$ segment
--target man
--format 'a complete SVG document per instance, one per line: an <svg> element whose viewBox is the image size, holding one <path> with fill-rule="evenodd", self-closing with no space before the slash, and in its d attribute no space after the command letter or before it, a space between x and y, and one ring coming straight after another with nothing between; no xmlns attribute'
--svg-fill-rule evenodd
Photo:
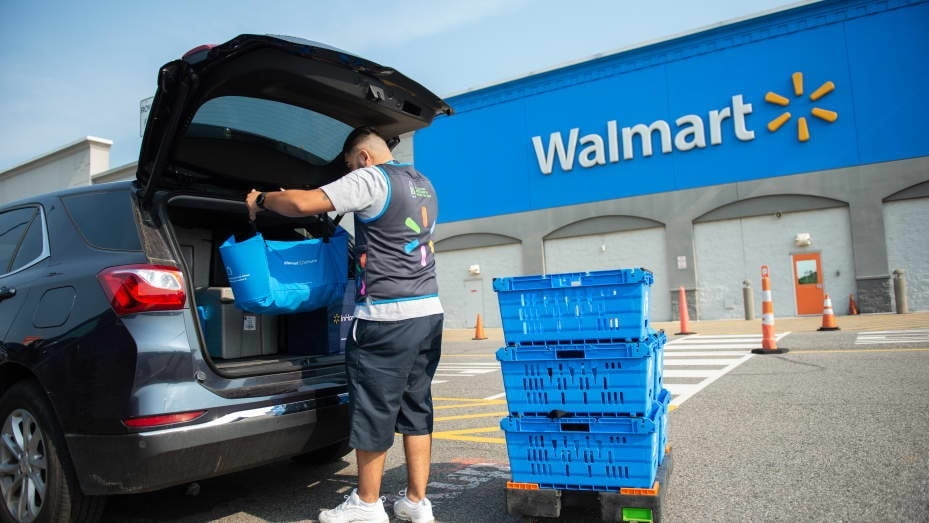
<svg viewBox="0 0 929 523"><path fill-rule="evenodd" d="M434 189L428 179L408 164L397 164L384 139L372 128L358 128L347 137L342 151L350 172L338 180L314 190L291 190L262 193L253 190L245 197L252 220L261 208L292 218L332 211L355 213L355 252L357 266L355 320L346 344L346 367L349 381L351 404L350 444L356 451L359 484L340 506L319 513L321 523L350 522L389 522L379 494L387 452L397 431L402 434L409 482L393 509L398 518L418 523L434 521L426 490L430 471L433 418L431 382L439 361L444 314L437 292L432 237L438 208Z"/></svg>

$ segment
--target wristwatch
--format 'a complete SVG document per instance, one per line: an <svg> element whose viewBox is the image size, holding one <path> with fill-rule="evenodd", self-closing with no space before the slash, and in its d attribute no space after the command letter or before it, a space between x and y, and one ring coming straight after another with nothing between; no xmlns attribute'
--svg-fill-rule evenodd
<svg viewBox="0 0 929 523"><path fill-rule="evenodd" d="M255 202L256 206L262 209L266 209L264 205L266 194L267 193L262 192L260 193L259 193L255 200Z"/></svg>

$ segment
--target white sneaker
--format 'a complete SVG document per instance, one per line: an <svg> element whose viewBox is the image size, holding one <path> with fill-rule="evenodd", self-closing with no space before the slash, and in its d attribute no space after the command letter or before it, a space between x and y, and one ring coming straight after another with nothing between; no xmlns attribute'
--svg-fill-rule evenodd
<svg viewBox="0 0 929 523"><path fill-rule="evenodd" d="M434 523L434 519L431 502L425 497L417 503L413 502L406 497L406 488L399 493L400 497L394 504L394 513L397 518L406 521L411 521L414 523Z"/></svg>
<svg viewBox="0 0 929 523"><path fill-rule="evenodd" d="M345 496L346 501L332 509L320 511L319 517L320 523L349 523L356 522L389 523L389 517L384 509L383 498L379 498L376 502L370 504L363 502L357 494L357 489L353 489L351 494Z"/></svg>

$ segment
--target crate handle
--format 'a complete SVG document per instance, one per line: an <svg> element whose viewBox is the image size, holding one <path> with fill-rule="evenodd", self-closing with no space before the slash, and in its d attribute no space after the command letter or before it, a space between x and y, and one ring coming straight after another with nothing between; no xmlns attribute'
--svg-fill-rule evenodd
<svg viewBox="0 0 929 523"><path fill-rule="evenodd" d="M573 413L566 411L558 409L552 409L548 414L548 418L553 419L560 419L565 417L569 417L573 416Z"/></svg>
<svg viewBox="0 0 929 523"><path fill-rule="evenodd" d="M565 423L561 425L562 432L590 432L590 423Z"/></svg>
<svg viewBox="0 0 929 523"><path fill-rule="evenodd" d="M586 357L585 351L581 350L556 350L556 359L582 359Z"/></svg>

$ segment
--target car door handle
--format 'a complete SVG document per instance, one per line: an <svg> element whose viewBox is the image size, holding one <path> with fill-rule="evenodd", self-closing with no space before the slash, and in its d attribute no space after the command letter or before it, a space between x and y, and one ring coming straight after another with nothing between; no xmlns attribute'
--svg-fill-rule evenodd
<svg viewBox="0 0 929 523"><path fill-rule="evenodd" d="M0 301L11 298L15 296L16 292L15 288L5 287L0 287Z"/></svg>

